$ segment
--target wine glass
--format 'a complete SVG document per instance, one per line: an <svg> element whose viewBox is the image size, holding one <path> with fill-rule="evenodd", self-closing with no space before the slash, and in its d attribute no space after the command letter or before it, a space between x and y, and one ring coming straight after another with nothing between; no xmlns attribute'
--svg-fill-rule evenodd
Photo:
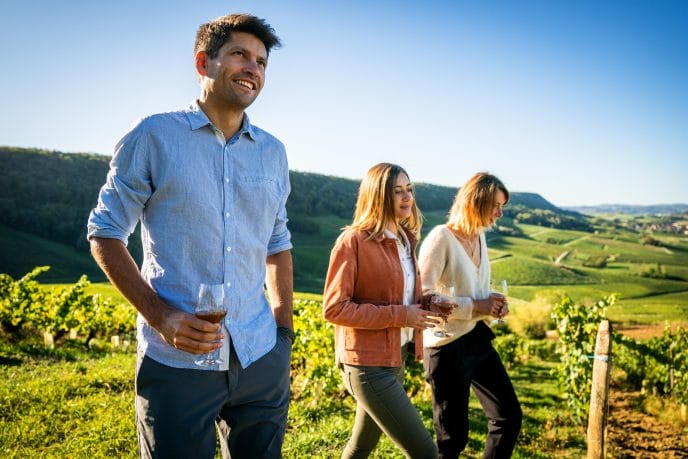
<svg viewBox="0 0 688 459"><path fill-rule="evenodd" d="M200 319L213 323L218 323L222 321L227 313L227 309L224 303L224 288L223 284L206 284L202 283L199 287L198 297L195 309L195 316ZM224 363L219 357L215 358L215 350L210 352L194 362L198 366L209 366Z"/></svg>
<svg viewBox="0 0 688 459"><path fill-rule="evenodd" d="M508 284L506 279L501 279L499 282L499 286L500 291L504 296L505 297L504 301L506 302L506 297L508 293ZM506 320L505 319L500 317L493 320L491 322L492 325L502 325L506 324Z"/></svg>
<svg viewBox="0 0 688 459"><path fill-rule="evenodd" d="M451 297L451 302L446 302L446 300L435 297L436 301L433 301L433 304L438 307L443 314L446 314L442 318L441 328L433 332L434 336L440 338L449 337L452 335L445 331L445 325L447 322L447 316L452 310L454 306L454 301L455 288L452 286L448 288L448 296Z"/></svg>

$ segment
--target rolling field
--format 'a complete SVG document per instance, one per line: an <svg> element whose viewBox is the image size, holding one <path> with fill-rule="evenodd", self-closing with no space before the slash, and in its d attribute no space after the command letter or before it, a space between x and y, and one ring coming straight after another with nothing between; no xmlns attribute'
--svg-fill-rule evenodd
<svg viewBox="0 0 688 459"><path fill-rule="evenodd" d="M610 318L622 324L655 324L667 322L674 324L688 324L688 236L672 234L652 234L653 238L662 242L662 247L641 244L642 234L622 229L591 233L518 224L517 228L523 233L523 237L488 234L489 255L492 262L492 278L498 280L507 279L513 308L528 308L529 304L555 303L562 294L570 295L575 301L591 303L613 293L619 294L619 301L610 308ZM342 227L349 223L348 219L327 217L312 217L313 230L308 234L297 232L293 234L295 287L299 291L321 294L328 262L329 252ZM2 247L5 256L23 260L25 254L41 251L47 264L54 266L39 279L44 283L67 276L77 281L79 275L71 274L77 268L88 275L89 279L101 280L102 276L87 254L67 250L60 244L50 244L43 240L0 226L0 231L8 236L0 239L6 241ZM93 283L90 292L111 296L117 301L125 301L108 283ZM442 212L425 214L424 235L445 218ZM591 258L602 259L605 263L600 267L585 266ZM18 278L34 266L25 265L23 273L10 273ZM70 266L70 272L65 271L64 266Z"/></svg>
<svg viewBox="0 0 688 459"><path fill-rule="evenodd" d="M518 225L527 238L503 237L489 245L493 279L509 279L509 292L515 308L527 308L530 303L553 302L564 293L577 301L590 303L612 293L620 294L620 299L609 311L610 318L622 324L655 324L659 323L688 324L688 236L664 235L656 237L666 245L662 247L642 245L638 234L629 232L592 234L578 231L561 230L529 225ZM596 255L603 255L607 261L605 266L597 268L583 266L587 259Z"/></svg>

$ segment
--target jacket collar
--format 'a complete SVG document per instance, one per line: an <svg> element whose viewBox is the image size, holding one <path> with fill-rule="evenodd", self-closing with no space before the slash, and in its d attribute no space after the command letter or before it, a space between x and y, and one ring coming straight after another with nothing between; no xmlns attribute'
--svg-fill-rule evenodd
<svg viewBox="0 0 688 459"><path fill-rule="evenodd" d="M408 229L402 227L402 229L406 235L411 245L412 249L416 247L418 240ZM373 239L377 242L381 242L384 240L394 240L394 238L389 238L384 233ZM368 230L365 231L368 237L373 233Z"/></svg>

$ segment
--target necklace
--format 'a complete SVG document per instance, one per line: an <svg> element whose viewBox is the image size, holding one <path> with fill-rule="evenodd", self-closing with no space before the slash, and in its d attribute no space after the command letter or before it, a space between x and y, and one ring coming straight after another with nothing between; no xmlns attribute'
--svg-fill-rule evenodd
<svg viewBox="0 0 688 459"><path fill-rule="evenodd" d="M466 239L464 239L465 244L463 245L468 249L470 257L473 258L477 248L478 240L477 236L470 241Z"/></svg>
<svg viewBox="0 0 688 459"><path fill-rule="evenodd" d="M463 235L458 233L459 232L454 231L454 234L459 240L467 251L470 258L474 258L474 256L478 247L479 241L479 235L473 236L470 240Z"/></svg>

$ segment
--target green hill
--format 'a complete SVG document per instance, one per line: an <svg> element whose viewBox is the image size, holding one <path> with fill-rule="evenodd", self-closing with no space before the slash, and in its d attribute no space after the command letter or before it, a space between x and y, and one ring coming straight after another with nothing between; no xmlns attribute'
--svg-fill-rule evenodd
<svg viewBox="0 0 688 459"><path fill-rule="evenodd" d="M63 243L53 241L22 231L15 230L4 225L0 224L0 272L8 274L16 279L27 273L37 266L51 266L50 270L40 276L41 282L75 283L81 275L86 274L90 280L98 282L105 281L105 276L87 251L74 248Z"/></svg>
<svg viewBox="0 0 688 459"><path fill-rule="evenodd" d="M52 265L52 270L45 277L58 282L71 282L83 272L96 281L104 279L90 258L85 233L85 225L89 211L96 203L98 189L104 181L108 169L109 157L99 155L66 153L8 147L0 147L0 223L4 226L0 234L3 249L0 258L0 271L17 277L36 265ZM319 292L322 288L331 247L342 227L351 222L359 181L310 173L291 171L292 194L287 205L294 244L295 284L299 291ZM497 231L490 234L491 241L502 241L506 251L510 242L504 237L522 236L522 225L530 223L570 231L593 231L589 220L580 214L560 209L535 193L514 193ZM426 218L425 231L444 221L455 194L455 188L420 183L416 185L418 203ZM141 261L140 238L133 236L130 240L130 249L136 260ZM529 249L537 253L541 245L534 241ZM554 256L553 250L545 250L545 258Z"/></svg>

